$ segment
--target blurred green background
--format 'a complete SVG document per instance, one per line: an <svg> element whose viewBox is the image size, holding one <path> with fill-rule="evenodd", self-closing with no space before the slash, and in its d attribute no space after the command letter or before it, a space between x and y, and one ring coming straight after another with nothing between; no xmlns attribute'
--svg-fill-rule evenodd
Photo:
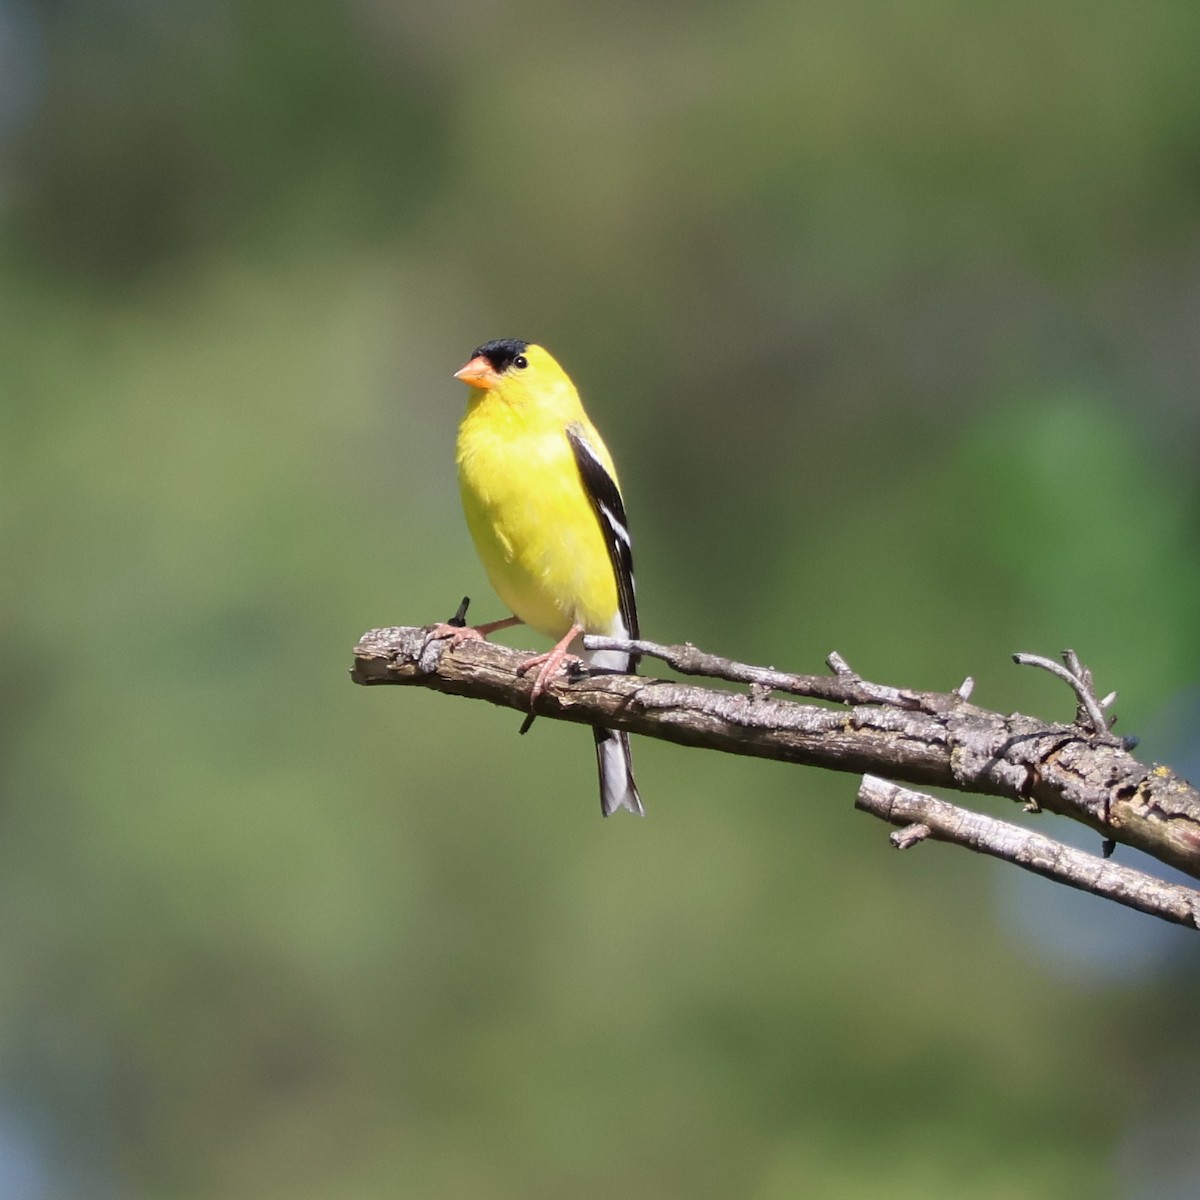
<svg viewBox="0 0 1200 1200"><path fill-rule="evenodd" d="M637 742L646 821L598 819L591 738L548 721L518 740L516 714L430 694L350 685L350 648L368 626L443 620L467 592L477 620L499 616L461 521L451 453L465 391L449 376L483 339L517 335L547 344L575 377L619 464L634 529L645 634L803 671L834 649L878 681L945 689L974 674L980 704L1066 718L1073 706L1062 684L1011 664L1010 652L1078 648L1149 757L1200 771L1197 442L1200 435L1200 7L1192 0L869 0L720 4L334 0L0 2L0 478L5 568L0 578L0 1200L673 1197L1179 1198L1200 1193L1196 938L942 846L896 856L881 825L853 812L854 778Z"/></svg>

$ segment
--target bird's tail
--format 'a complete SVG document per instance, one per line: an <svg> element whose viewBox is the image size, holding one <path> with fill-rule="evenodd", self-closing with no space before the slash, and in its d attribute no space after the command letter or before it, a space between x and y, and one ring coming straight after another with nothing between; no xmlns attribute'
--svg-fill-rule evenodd
<svg viewBox="0 0 1200 1200"><path fill-rule="evenodd" d="M594 731L600 783L602 814L606 817L623 807L640 816L645 814L633 775L628 736L625 732L594 727Z"/></svg>
<svg viewBox="0 0 1200 1200"><path fill-rule="evenodd" d="M628 735L624 732L594 726L595 740L600 782L602 814L607 817L622 807L642 817L644 811L633 775ZM589 656L592 666L610 671L627 672L636 670L636 662L626 653L611 651L593 651ZM619 617L609 632L615 637L628 637L627 631Z"/></svg>

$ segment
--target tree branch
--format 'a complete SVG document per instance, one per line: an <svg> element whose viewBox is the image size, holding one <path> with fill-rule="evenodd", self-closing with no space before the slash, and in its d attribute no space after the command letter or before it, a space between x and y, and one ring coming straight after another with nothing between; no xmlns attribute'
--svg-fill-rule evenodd
<svg viewBox="0 0 1200 1200"><path fill-rule="evenodd" d="M888 782L870 775L863 777L855 807L903 828L889 837L895 847L905 849L928 838L957 844L1014 864L1051 880L1110 899L1123 905L1193 929L1200 928L1200 891L1162 881L1135 869L1117 865L1024 828Z"/></svg>
<svg viewBox="0 0 1200 1200"><path fill-rule="evenodd" d="M969 703L970 680L949 694L890 687L865 682L835 655L833 676L798 675L737 663L685 646L588 638L589 648L618 648L658 658L680 671L749 685L748 693L638 676L598 674L556 679L538 704L538 715L620 729L681 744L890 778L909 783L1006 797L1068 816L1200 879L1200 792L1165 766L1142 764L1130 754L1133 742L1094 727L1095 712L1080 699L1083 723L1053 724L1020 714L1001 715ZM466 641L453 648L428 627L394 627L369 631L356 646L352 678L359 684L415 685L528 711L531 680L517 672L528 654L486 642ZM1096 704L1087 675L1072 657L1067 667ZM782 691L847 707L805 704L770 694Z"/></svg>

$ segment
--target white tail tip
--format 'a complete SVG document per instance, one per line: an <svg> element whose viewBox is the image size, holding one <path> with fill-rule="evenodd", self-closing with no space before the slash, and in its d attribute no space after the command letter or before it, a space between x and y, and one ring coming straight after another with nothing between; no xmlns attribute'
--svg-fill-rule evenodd
<svg viewBox="0 0 1200 1200"><path fill-rule="evenodd" d="M622 731L594 728L600 783L602 814L606 817L622 808L643 817L644 811L633 775L628 735Z"/></svg>

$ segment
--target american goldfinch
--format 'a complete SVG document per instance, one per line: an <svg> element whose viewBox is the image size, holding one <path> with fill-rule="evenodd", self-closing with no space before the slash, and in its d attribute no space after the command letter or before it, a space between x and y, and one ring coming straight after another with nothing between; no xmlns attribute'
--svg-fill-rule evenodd
<svg viewBox="0 0 1200 1200"><path fill-rule="evenodd" d="M623 502L610 454L585 412L573 383L557 361L541 345L505 338L481 345L455 375L471 388L457 440L458 475L467 524L492 586L515 616L473 629L479 636L521 622L555 640L554 649L527 662L523 669L541 666L530 700L533 704L584 633L633 638L639 637L632 568L631 545ZM594 728L603 815L621 808L644 814L633 774L627 733ZM586 656L593 666L628 672L637 666L629 654L603 650Z"/></svg>

